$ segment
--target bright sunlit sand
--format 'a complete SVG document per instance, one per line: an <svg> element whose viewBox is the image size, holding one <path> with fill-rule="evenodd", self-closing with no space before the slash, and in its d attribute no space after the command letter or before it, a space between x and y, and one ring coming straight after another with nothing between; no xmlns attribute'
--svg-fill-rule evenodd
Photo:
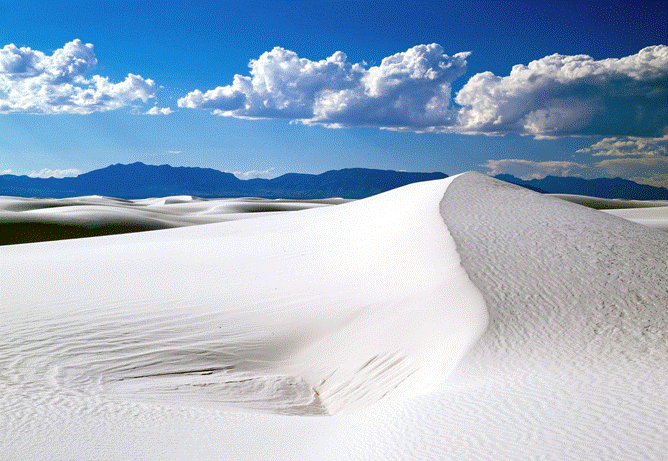
<svg viewBox="0 0 668 461"><path fill-rule="evenodd" d="M210 216L269 210L250 219L144 232L0 247L0 427L0 459L282 459L498 459L660 459L668 450L668 385L664 377L668 374L668 234L605 213L522 189L473 172L442 180L417 183L362 200L342 204L230 200L213 204L187 196L127 202L111 208L109 198L81 197L80 213L126 212L120 219L163 219L168 209L177 223L202 224ZM39 219L75 219L62 209L38 207ZM4 212L31 209L30 199L3 199ZM291 208L313 208L292 212L272 213Z"/></svg>

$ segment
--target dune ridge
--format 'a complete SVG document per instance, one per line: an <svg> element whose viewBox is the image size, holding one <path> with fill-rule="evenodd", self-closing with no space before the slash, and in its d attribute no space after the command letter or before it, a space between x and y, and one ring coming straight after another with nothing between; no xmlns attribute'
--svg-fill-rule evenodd
<svg viewBox="0 0 668 461"><path fill-rule="evenodd" d="M0 417L0 459L146 459L406 460L527 460L663 460L668 449L668 289L668 234L617 217L472 173L440 181L420 183L357 202L255 219L118 236L0 247L0 282L3 289L0 329Z"/></svg>
<svg viewBox="0 0 668 461"><path fill-rule="evenodd" d="M448 181L407 187L365 200L299 213L124 236L113 236L5 247L2 251L3 285L9 287L3 299L8 340L15 343L12 355L39 355L45 371L59 387L99 395L153 402L178 401L221 406L237 406L284 414L332 414L351 411L423 393L445 377L484 327L485 313L481 298L460 267L456 250L438 213L438 201L447 187ZM22 368L16 363L9 368L20 375ZM31 279L29 286L11 282ZM55 273L51 267L67 268ZM423 319L411 323L414 315Z"/></svg>

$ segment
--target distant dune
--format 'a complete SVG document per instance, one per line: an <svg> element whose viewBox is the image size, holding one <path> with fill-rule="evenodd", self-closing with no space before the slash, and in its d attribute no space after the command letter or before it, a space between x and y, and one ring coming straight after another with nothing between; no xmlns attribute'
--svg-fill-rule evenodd
<svg viewBox="0 0 668 461"><path fill-rule="evenodd" d="M283 211L293 211L343 203L347 201L343 199L329 199L302 201L260 199L256 198L222 199L203 199L190 196L178 196L148 199L128 200L97 196L89 196L60 199L51 199L8 197L0 197L0 245L89 237L154 230L251 218Z"/></svg>
<svg viewBox="0 0 668 461"><path fill-rule="evenodd" d="M210 202L183 197L124 203L98 197L82 199L82 214L122 212L145 219L164 219L170 209L176 223L256 209L271 211L256 218L121 235L0 247L0 426L0 459L55 459L216 460L223 459L334 460L402 459L468 460L584 459L591 460L662 460L668 451L668 289L668 234L624 219L471 172L454 177L412 184L362 200L338 204L289 202L272 207L254 200ZM36 202L5 199L5 209L44 211ZM312 208L292 213L272 213L289 207Z"/></svg>

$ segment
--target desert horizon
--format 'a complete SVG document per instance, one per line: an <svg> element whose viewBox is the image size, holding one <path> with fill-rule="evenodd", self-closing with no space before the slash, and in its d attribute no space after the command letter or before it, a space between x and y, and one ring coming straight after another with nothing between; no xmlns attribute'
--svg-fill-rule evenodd
<svg viewBox="0 0 668 461"><path fill-rule="evenodd" d="M0 461L414 461L665 461L668 445L668 12L665 0L560 1L495 0L262 0L226 2L0 0Z"/></svg>

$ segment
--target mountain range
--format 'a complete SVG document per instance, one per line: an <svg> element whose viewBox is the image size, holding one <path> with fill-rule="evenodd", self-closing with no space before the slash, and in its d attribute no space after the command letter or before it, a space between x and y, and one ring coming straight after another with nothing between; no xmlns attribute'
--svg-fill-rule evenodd
<svg viewBox="0 0 668 461"><path fill-rule="evenodd" d="M563 177L547 176L541 179L523 180L507 174L496 175L495 178L543 193L560 194L569 194L611 199L654 200L668 200L668 188L640 184L629 180L618 178L608 178L586 179L575 177Z"/></svg>
<svg viewBox="0 0 668 461"><path fill-rule="evenodd" d="M182 195L190 195L203 198L250 197L297 199L312 199L336 197L355 199L367 197L414 182L446 178L444 173L417 173L357 168L328 171L319 175L290 173L271 179L256 179L241 180L232 174L208 168L145 165L139 162L126 165L116 164L73 177L63 178L33 178L26 176L0 175L0 195L27 197L45 197L58 198L91 195L100 195L128 199Z"/></svg>
<svg viewBox="0 0 668 461"><path fill-rule="evenodd" d="M26 176L0 175L0 195L27 197L47 197L58 198L91 195L99 195L128 199L182 195L190 195L204 198L249 197L296 199L314 199L336 197L355 199L367 197L414 182L445 178L443 172L423 173L357 168L328 171L319 175L309 174L289 173L273 179L238 179L235 175L210 168L158 166L138 162L130 164L115 164L74 177L62 178L34 178ZM620 178L602 178L589 180L580 178L548 176L542 179L524 180L502 173L495 178L544 193L586 195L591 197L648 200L668 200L668 189L640 184Z"/></svg>

